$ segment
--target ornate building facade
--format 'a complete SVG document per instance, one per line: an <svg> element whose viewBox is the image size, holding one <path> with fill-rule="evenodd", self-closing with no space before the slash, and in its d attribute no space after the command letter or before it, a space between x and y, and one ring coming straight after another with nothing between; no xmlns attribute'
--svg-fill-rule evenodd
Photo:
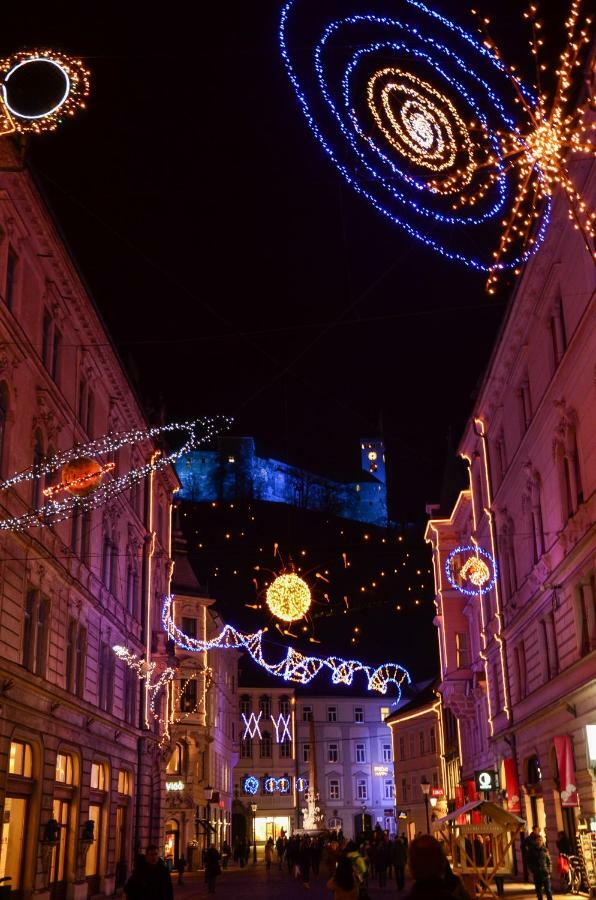
<svg viewBox="0 0 596 900"><path fill-rule="evenodd" d="M155 724L147 710L139 679L110 649L118 643L149 661L159 642L161 597L168 591L170 567L170 504L178 483L173 470L165 468L103 507L76 515L52 527L34 527L20 533L0 530L0 877L10 876L14 897L77 897L112 895L130 871L135 849L163 838L164 765ZM31 179L7 142L1 147L0 203L0 477L19 471L53 453L113 431L147 428L147 423L100 318ZM41 506L43 485L37 480L1 492L2 518ZM118 451L117 471L150 461L158 448L147 442Z"/></svg>
<svg viewBox="0 0 596 900"><path fill-rule="evenodd" d="M574 837L578 829L596 827L596 752L593 735L596 728L596 529L596 369L596 280L594 264L557 200L550 230L541 251L528 263L514 293L458 452L468 465L469 485L446 517L429 520L426 536L433 549L442 700L457 718L460 735L463 785L470 799L474 794L474 773L481 769L494 770L499 777L499 792L510 809L544 830L552 853L560 829ZM448 556L458 545L477 545L497 559L498 573L493 589L464 596L448 582L445 567ZM587 160L577 163L576 175L587 199L596 197L596 165Z"/></svg>

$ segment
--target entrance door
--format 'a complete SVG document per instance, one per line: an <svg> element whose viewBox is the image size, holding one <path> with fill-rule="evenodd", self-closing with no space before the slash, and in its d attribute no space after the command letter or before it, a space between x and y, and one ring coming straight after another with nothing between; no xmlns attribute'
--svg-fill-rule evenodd
<svg viewBox="0 0 596 900"><path fill-rule="evenodd" d="M23 863L23 852L25 844L28 799L7 795L4 806L4 818L0 827L0 877L10 877L12 889L11 897L16 900L22 896L21 889L21 883Z"/></svg>
<svg viewBox="0 0 596 900"><path fill-rule="evenodd" d="M50 891L52 900L63 900L66 896L67 883L66 860L69 834L70 802L66 800L55 799L53 803L53 816L60 826L58 845L53 849L50 872Z"/></svg>
<svg viewBox="0 0 596 900"><path fill-rule="evenodd" d="M89 896L99 893L100 877L99 869L101 844L102 822L102 808L101 804L93 803L89 803L89 820L94 821L94 839L88 850L86 858L86 874Z"/></svg>
<svg viewBox="0 0 596 900"><path fill-rule="evenodd" d="M176 866L179 856L179 827L177 821L173 820L166 821L164 856L167 865L169 859L172 869Z"/></svg>
<svg viewBox="0 0 596 900"><path fill-rule="evenodd" d="M127 879L126 842L127 807L123 805L119 805L116 809L116 852L115 856L116 862L116 887L122 887Z"/></svg>

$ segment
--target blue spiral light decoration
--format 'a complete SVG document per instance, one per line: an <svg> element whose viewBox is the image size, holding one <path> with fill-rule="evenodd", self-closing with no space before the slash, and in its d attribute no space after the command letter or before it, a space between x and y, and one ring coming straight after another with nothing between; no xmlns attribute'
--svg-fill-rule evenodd
<svg viewBox="0 0 596 900"><path fill-rule="evenodd" d="M534 253L543 240L550 216L551 198L547 196L538 213L533 242L512 243L509 253L496 256L495 239L502 222L515 208L520 173L503 158L502 134L519 134L515 94L521 92L528 105L537 103L530 92L493 52L465 30L418 0L345 0L340 8L329 0L288 0L282 10L279 34L281 53L288 75L310 129L345 180L377 210L412 236L446 257L481 272L517 268Z"/></svg>

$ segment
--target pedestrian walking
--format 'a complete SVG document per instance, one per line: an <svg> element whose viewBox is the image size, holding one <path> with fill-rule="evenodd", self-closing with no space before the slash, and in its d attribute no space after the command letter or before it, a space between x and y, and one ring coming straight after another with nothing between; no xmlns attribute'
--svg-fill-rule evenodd
<svg viewBox="0 0 596 900"><path fill-rule="evenodd" d="M393 848L393 862L395 874L396 886L399 891L403 890L405 882L405 870L407 858L407 845L405 836L397 836Z"/></svg>
<svg viewBox="0 0 596 900"><path fill-rule="evenodd" d="M231 849L227 841L224 841L222 845L221 857L222 859L222 867L224 870L228 868L228 865L231 853Z"/></svg>
<svg viewBox="0 0 596 900"><path fill-rule="evenodd" d="M173 900L173 889L170 874L166 866L159 856L159 848L155 845L148 845L144 858L140 856L131 875L124 888L128 900Z"/></svg>
<svg viewBox="0 0 596 900"><path fill-rule="evenodd" d="M298 863L300 871L300 874L304 888L309 890L310 886L311 851L309 838L303 838L300 844L298 855Z"/></svg>
<svg viewBox="0 0 596 900"><path fill-rule="evenodd" d="M208 892L209 894L215 893L216 883L217 877L221 874L220 863L220 855L215 846L211 843L205 854L205 880L207 884Z"/></svg>
<svg viewBox="0 0 596 900"><path fill-rule="evenodd" d="M375 867L378 878L379 889L385 889L387 881L387 871L391 861L391 849L388 840L388 835L384 834L381 839L376 845L374 852Z"/></svg>
<svg viewBox="0 0 596 900"><path fill-rule="evenodd" d="M274 848L273 838L270 836L266 843L265 848L265 857L266 869L268 873L271 869L271 865L273 860Z"/></svg>
<svg viewBox="0 0 596 900"><path fill-rule="evenodd" d="M358 900L359 892L359 885L355 877L351 861L344 856L339 858L336 870L334 874L327 883L327 887L333 891L333 900Z"/></svg>
<svg viewBox="0 0 596 900"><path fill-rule="evenodd" d="M440 844L435 838L429 835L424 835L411 842L408 855L408 867L414 881L414 885L408 895L408 900L453 900L453 895L445 883L444 878L446 871L446 857Z"/></svg>
<svg viewBox="0 0 596 900"><path fill-rule="evenodd" d="M281 871L286 847L286 841L285 834L281 834L276 841L276 850L279 870Z"/></svg>
<svg viewBox="0 0 596 900"><path fill-rule="evenodd" d="M178 885L183 884L183 876L185 871L187 867L187 862L185 856L181 855L178 859L176 866L178 873Z"/></svg>
<svg viewBox="0 0 596 900"><path fill-rule="evenodd" d="M535 837L531 837L528 841L528 867L533 876L537 900L543 900L543 892L547 900L552 900L551 873L551 860L549 852L541 835L538 833Z"/></svg>

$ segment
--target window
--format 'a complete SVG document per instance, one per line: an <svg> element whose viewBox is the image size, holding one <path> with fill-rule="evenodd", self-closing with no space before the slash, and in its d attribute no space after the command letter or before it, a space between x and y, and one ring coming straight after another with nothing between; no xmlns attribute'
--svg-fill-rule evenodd
<svg viewBox="0 0 596 900"><path fill-rule="evenodd" d="M123 701L124 711L124 719L129 724L134 724L135 720L137 691L138 681L136 673L124 663L123 670L124 697Z"/></svg>
<svg viewBox="0 0 596 900"><path fill-rule="evenodd" d="M364 707L354 707L354 721L357 723L364 723Z"/></svg>
<svg viewBox="0 0 596 900"><path fill-rule="evenodd" d="M279 699L279 713L285 717L289 716L290 712L290 702L288 696L281 696Z"/></svg>
<svg viewBox="0 0 596 900"><path fill-rule="evenodd" d="M356 784L356 795L358 800L367 800L368 798L367 782L366 779L358 778Z"/></svg>
<svg viewBox="0 0 596 900"><path fill-rule="evenodd" d="M589 582L580 585L576 588L575 597L577 634L578 638L578 648L581 656L587 655L594 647L596 640L592 623L594 622L596 601L595 590L595 581L592 577Z"/></svg>
<svg viewBox="0 0 596 900"><path fill-rule="evenodd" d="M117 789L120 794L132 796L132 773L128 770L124 769L120 769L118 775Z"/></svg>
<svg viewBox="0 0 596 900"><path fill-rule="evenodd" d="M104 764L100 763L94 762L91 767L90 787L95 790L102 791L106 791L106 776Z"/></svg>
<svg viewBox="0 0 596 900"><path fill-rule="evenodd" d="M5 446L8 418L9 407L8 400L8 390L5 383L0 384L0 475L4 473Z"/></svg>
<svg viewBox="0 0 596 900"><path fill-rule="evenodd" d="M42 596L36 589L29 589L26 594L24 612L22 662L26 668L38 675L44 675L46 659L50 609L49 600Z"/></svg>
<svg viewBox="0 0 596 900"><path fill-rule="evenodd" d="M386 718L390 715L390 708L388 707L383 706L380 710L380 717L382 722L384 722Z"/></svg>
<svg viewBox="0 0 596 900"><path fill-rule="evenodd" d="M382 746L382 762L392 762L392 749L390 743L384 743Z"/></svg>
<svg viewBox="0 0 596 900"><path fill-rule="evenodd" d="M327 706L327 722L337 722L337 706Z"/></svg>
<svg viewBox="0 0 596 900"><path fill-rule="evenodd" d="M527 691L527 679L525 655L523 640L514 649L515 678L516 676L517 695L519 700L525 698Z"/></svg>
<svg viewBox="0 0 596 900"><path fill-rule="evenodd" d="M340 796L340 788L338 779L329 779L329 800L339 800Z"/></svg>
<svg viewBox="0 0 596 900"><path fill-rule="evenodd" d="M87 393L86 416L85 429L89 436L92 436L94 421L94 393L89 389Z"/></svg>
<svg viewBox="0 0 596 900"><path fill-rule="evenodd" d="M406 778L402 778L402 783L401 781L402 789L402 800L407 802L408 798L408 783Z"/></svg>
<svg viewBox="0 0 596 900"><path fill-rule="evenodd" d="M404 761L406 757L405 752L405 740L404 736L400 736L399 741L399 757L400 761Z"/></svg>
<svg viewBox="0 0 596 900"><path fill-rule="evenodd" d="M42 437L40 432L36 431L34 440L33 459L33 465L36 469L41 466L43 462L44 456ZM35 510L42 504L42 499L43 475L38 478L33 479L32 486L32 495L31 504Z"/></svg>
<svg viewBox="0 0 596 900"><path fill-rule="evenodd" d="M91 510L83 510L81 514L80 556L81 560L88 565L89 563L90 537L91 521Z"/></svg>
<svg viewBox="0 0 596 900"><path fill-rule="evenodd" d="M249 695L242 695L240 698L240 713L248 718L250 716L251 708L251 699Z"/></svg>
<svg viewBox="0 0 596 900"><path fill-rule="evenodd" d="M435 729L433 726L430 731L430 752L434 754L435 752L436 754L436 734Z"/></svg>
<svg viewBox="0 0 596 900"><path fill-rule="evenodd" d="M0 856L0 878L9 877L12 890L12 896L20 896L23 858L23 851L26 844L26 833L28 806L28 799L23 797L7 796L4 803L3 816L0 828L0 845L2 849Z"/></svg>
<svg viewBox="0 0 596 900"><path fill-rule="evenodd" d="M468 636L467 632L458 632L455 634L456 648L456 664L458 669L463 668L470 668L470 656L469 651Z"/></svg>
<svg viewBox="0 0 596 900"><path fill-rule="evenodd" d="M136 617L137 613L138 581L138 576L134 567L130 563L127 570L127 609L130 614ZM196 622L196 620L183 619L182 622L184 631L191 637L196 637L196 634L191 634L184 626L184 622Z"/></svg>
<svg viewBox="0 0 596 900"><path fill-rule="evenodd" d="M384 787L383 795L384 800L393 800L395 794L393 781L388 779L384 781L383 789Z"/></svg>
<svg viewBox="0 0 596 900"><path fill-rule="evenodd" d="M183 744L177 743L174 748L171 756L166 767L166 774L170 775L175 774L177 775L182 774L183 768Z"/></svg>
<svg viewBox="0 0 596 900"><path fill-rule="evenodd" d="M56 764L55 781L65 785L73 785L73 759L70 754L58 753L57 755Z"/></svg>
<svg viewBox="0 0 596 900"><path fill-rule="evenodd" d="M339 762L339 747L337 743L328 743L328 763L335 763Z"/></svg>
<svg viewBox="0 0 596 900"><path fill-rule="evenodd" d="M9 247L7 257L6 277L5 286L5 301L8 309L12 309L14 304L15 294L15 279L18 261L18 258L12 247Z"/></svg>
<svg viewBox="0 0 596 900"><path fill-rule="evenodd" d="M42 360L45 368L49 370L51 365L52 333L53 320L48 310L44 310L42 322Z"/></svg>
<svg viewBox="0 0 596 900"><path fill-rule="evenodd" d="M105 642L101 642L100 647L100 669L98 675L98 706L103 710L107 712L112 712L114 680L115 670L115 656L109 644Z"/></svg>
<svg viewBox="0 0 596 900"><path fill-rule="evenodd" d="M415 755L415 739L414 734L410 734L409 737L409 757L414 759Z"/></svg>
<svg viewBox="0 0 596 900"><path fill-rule="evenodd" d="M553 374L558 366L563 356L567 346L567 338L562 303L560 297L554 305L553 310L548 323L551 341L552 368Z"/></svg>
<svg viewBox="0 0 596 900"><path fill-rule="evenodd" d="M302 745L302 759L303 763L310 763L310 744L306 743Z"/></svg>
<svg viewBox="0 0 596 900"><path fill-rule="evenodd" d="M73 684L75 681L76 653L78 626L77 620L71 617L68 624L67 633L66 653L65 686L68 691L73 691Z"/></svg>
<svg viewBox="0 0 596 900"><path fill-rule="evenodd" d="M425 754L425 745L424 732L420 730L419 735L419 752L421 756Z"/></svg>
<svg viewBox="0 0 596 900"><path fill-rule="evenodd" d="M356 763L364 763L366 760L366 749L364 743L356 743L355 747L356 757Z"/></svg>
<svg viewBox="0 0 596 900"><path fill-rule="evenodd" d="M280 757L285 759L290 758L292 754L292 750L291 741L286 737L280 744Z"/></svg>
<svg viewBox="0 0 596 900"><path fill-rule="evenodd" d="M528 427L530 422L532 413L530 391L529 383L527 375L526 375L518 390L520 417L522 428L522 434L524 434Z"/></svg>
<svg viewBox="0 0 596 900"><path fill-rule="evenodd" d="M503 480L507 467L506 448L505 440L503 431L501 431L495 443L497 479L499 483Z"/></svg>
<svg viewBox="0 0 596 900"><path fill-rule="evenodd" d="M245 759L252 758L252 740L249 736L241 740L240 747L240 758Z"/></svg>
<svg viewBox="0 0 596 900"><path fill-rule="evenodd" d="M312 721L312 706L308 705L303 705L302 710L302 722L308 722Z"/></svg>
<svg viewBox="0 0 596 900"><path fill-rule="evenodd" d="M180 705L180 711L184 713L195 713L197 710L198 699L197 690L197 681L195 677L181 682Z"/></svg>
<svg viewBox="0 0 596 900"><path fill-rule="evenodd" d="M438 774L435 770L432 773L432 787L437 788L439 787L438 778Z"/></svg>
<svg viewBox="0 0 596 900"><path fill-rule="evenodd" d="M271 758L272 754L272 738L270 732L266 731L263 731L262 734L260 746L260 758Z"/></svg>
<svg viewBox="0 0 596 900"><path fill-rule="evenodd" d="M58 382L60 371L62 339L61 333L57 327L54 327L52 357L52 361L50 371L53 381Z"/></svg>
<svg viewBox="0 0 596 900"><path fill-rule="evenodd" d="M18 741L12 741L10 746L9 765L8 772L12 775L16 775L28 778L32 778L32 752L31 745L27 743Z"/></svg>
<svg viewBox="0 0 596 900"><path fill-rule="evenodd" d="M271 715L271 698L267 695L262 695L259 699L259 710L262 714L262 719L269 719Z"/></svg>

